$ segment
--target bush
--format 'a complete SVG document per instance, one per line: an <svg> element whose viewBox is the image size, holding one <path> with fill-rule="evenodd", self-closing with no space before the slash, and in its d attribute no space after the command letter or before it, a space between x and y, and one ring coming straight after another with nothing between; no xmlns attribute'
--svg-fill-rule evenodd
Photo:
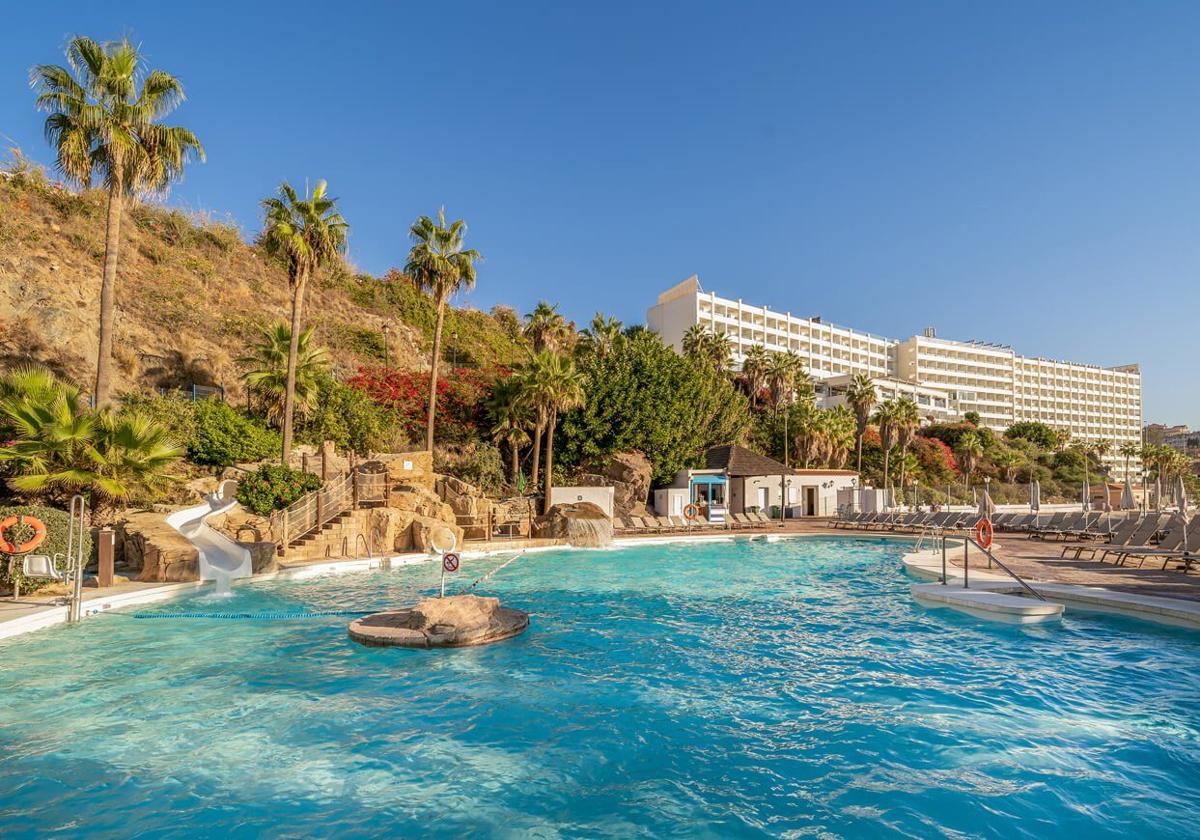
<svg viewBox="0 0 1200 840"><path fill-rule="evenodd" d="M195 463L220 468L236 463L259 460L277 454L281 447L281 439L276 431L240 413L225 402L210 400L193 403L195 423L194 433L188 440L188 458Z"/></svg>
<svg viewBox="0 0 1200 840"><path fill-rule="evenodd" d="M264 516L287 507L306 493L318 489L321 484L320 478L315 475L277 465L262 465L258 470L241 481L237 493L237 500L247 509Z"/></svg>
<svg viewBox="0 0 1200 840"><path fill-rule="evenodd" d="M185 445L195 436L196 428L195 403L177 393L147 395L143 394L130 393L120 396L121 409L123 413L135 413L148 417L165 430L171 439Z"/></svg>
<svg viewBox="0 0 1200 840"><path fill-rule="evenodd" d="M0 508L0 520L12 516L32 516L41 520L47 527L47 539L35 549L35 553L53 555L57 553L66 554L68 545L69 513L58 509L42 506L14 506ZM13 556L0 552L0 588L11 591L14 579L24 591L29 591L47 583L44 579L25 579L20 569L21 562L19 558L15 562L12 576L9 572L9 562ZM83 556L90 561L92 549L90 529L85 528ZM58 565L60 569L65 567L65 560L60 557Z"/></svg>
<svg viewBox="0 0 1200 840"><path fill-rule="evenodd" d="M453 448L438 448L435 452L435 471L453 476L474 485L490 496L498 496L502 492L505 479L504 469L500 451L496 446L486 442L481 442Z"/></svg>
<svg viewBox="0 0 1200 840"><path fill-rule="evenodd" d="M1054 449L1058 443L1054 429L1043 423L1036 421L1021 421L1008 426L1003 435L1010 440L1023 440L1036 444L1039 448L1047 450Z"/></svg>
<svg viewBox="0 0 1200 840"><path fill-rule="evenodd" d="M328 439L341 451L351 450L364 457L371 452L403 450L406 438L399 428L394 412L377 404L363 391L344 384L327 375L322 375L319 381L315 408L298 424L298 440L318 446Z"/></svg>
<svg viewBox="0 0 1200 840"><path fill-rule="evenodd" d="M438 441L453 444L473 442L485 436L490 427L486 411L486 402L496 381L509 373L504 369L455 368L443 371L437 385L438 405L436 433ZM379 405L392 411L408 440L422 440L425 435L429 384L427 372L380 367L376 368L362 368L349 382L350 386L362 392Z"/></svg>

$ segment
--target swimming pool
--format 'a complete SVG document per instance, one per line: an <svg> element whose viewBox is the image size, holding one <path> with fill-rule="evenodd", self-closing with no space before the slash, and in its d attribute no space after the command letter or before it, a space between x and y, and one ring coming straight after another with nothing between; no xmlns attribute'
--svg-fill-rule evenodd
<svg viewBox="0 0 1200 840"><path fill-rule="evenodd" d="M498 646L442 651L361 648L346 637L347 616L292 621L148 619L112 613L0 645L0 836L133 836L604 836L1044 836L1196 835L1200 796L1200 637L1193 631L1069 612L1060 625L1017 628L917 606L899 567L903 544L863 539L811 539L632 546L613 550L530 553L488 582L487 591L534 614L528 633ZM436 587L436 568L428 564L387 571L244 583L225 600L198 593L143 609L143 613L367 610L409 600ZM500 559L467 560L448 590L462 587Z"/></svg>

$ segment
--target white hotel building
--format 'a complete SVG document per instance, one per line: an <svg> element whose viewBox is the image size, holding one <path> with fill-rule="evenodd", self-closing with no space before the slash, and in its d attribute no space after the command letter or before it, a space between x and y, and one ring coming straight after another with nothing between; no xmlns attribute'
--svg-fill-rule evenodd
<svg viewBox="0 0 1200 840"><path fill-rule="evenodd" d="M739 368L748 348L761 344L766 350L797 352L818 385L819 397L828 405L838 404L851 375L864 372L874 378L882 400L902 395L912 396L926 417L935 420L957 420L970 411L978 412L982 424L1001 432L1016 421L1031 420L1070 431L1074 439L1111 441L1113 450L1106 459L1119 475L1125 462L1114 450L1125 441L1141 441L1142 417L1141 376L1137 364L1110 368L1021 356L1006 346L973 341L963 342L937 338L932 331L900 341L825 323L819 318L803 318L703 292L695 275L662 293L647 315L648 326L681 353L683 334L696 323L729 337L735 366Z"/></svg>

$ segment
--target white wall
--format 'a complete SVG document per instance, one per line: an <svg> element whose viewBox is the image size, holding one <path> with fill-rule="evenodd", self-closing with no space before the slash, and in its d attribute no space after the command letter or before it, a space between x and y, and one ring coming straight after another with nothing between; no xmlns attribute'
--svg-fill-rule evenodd
<svg viewBox="0 0 1200 840"><path fill-rule="evenodd" d="M552 487L550 498L551 505L584 502L590 502L597 505L610 519L613 515L614 493L614 487L596 486L598 487Z"/></svg>

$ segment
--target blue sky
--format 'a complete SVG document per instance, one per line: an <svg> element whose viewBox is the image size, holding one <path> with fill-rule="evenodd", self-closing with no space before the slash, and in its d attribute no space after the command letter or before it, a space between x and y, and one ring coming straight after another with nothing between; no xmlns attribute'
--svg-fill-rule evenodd
<svg viewBox="0 0 1200 840"><path fill-rule="evenodd" d="M441 206L470 222L470 242L485 254L471 305L511 304L523 312L545 297L582 322L598 309L640 323L658 291L693 273L718 293L899 338L933 324L942 336L1008 342L1020 352L1103 364L1142 363L1147 420L1200 424L1200 388L1196 388L1200 197L1200 5L1180 3L614 3L475 4L345 3L175 5L151 12L138 3L21 4L5 11L6 47L0 59L0 139L49 160L25 75L33 63L58 61L68 35L133 36L155 64L182 77L190 99L173 118L197 131L210 155L172 192L172 202L227 212L250 234L258 224L257 202L282 180L328 179L352 226L351 257L362 269L378 273L403 261L411 219Z"/></svg>

